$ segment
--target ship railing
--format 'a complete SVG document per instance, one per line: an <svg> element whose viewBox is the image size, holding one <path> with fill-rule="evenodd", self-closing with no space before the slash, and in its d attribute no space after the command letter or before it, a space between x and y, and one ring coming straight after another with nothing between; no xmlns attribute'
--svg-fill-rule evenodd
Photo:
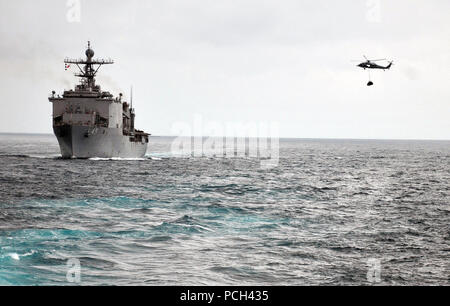
<svg viewBox="0 0 450 306"><path fill-rule="evenodd" d="M96 124L90 121L86 122L78 121L80 122L67 121L69 122L54 122L53 126L61 126L70 125L85 126L97 128L103 127L106 128L108 127L108 124Z"/></svg>
<svg viewBox="0 0 450 306"><path fill-rule="evenodd" d="M81 111L71 110L67 108L65 109L65 113L70 114L90 114L95 115L98 113L95 111Z"/></svg>

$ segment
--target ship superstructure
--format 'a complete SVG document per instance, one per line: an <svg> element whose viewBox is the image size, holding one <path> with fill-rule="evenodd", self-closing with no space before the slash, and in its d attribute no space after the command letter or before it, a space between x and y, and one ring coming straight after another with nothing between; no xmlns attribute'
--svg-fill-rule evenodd
<svg viewBox="0 0 450 306"><path fill-rule="evenodd" d="M134 128L135 112L132 106L132 96L130 103L123 100L123 94L115 98L109 91L102 91L100 86L96 84L95 77L101 66L115 63L111 59L94 59L94 53L88 41L88 47L85 53L87 59L65 59L66 68L74 64L80 71L74 75L80 78L80 84L76 85L74 90L66 90L61 97L53 91L49 100L53 105L53 129L58 140L63 158L89 158L93 157L110 158L114 157L133 158L143 157L147 150L149 134Z"/></svg>

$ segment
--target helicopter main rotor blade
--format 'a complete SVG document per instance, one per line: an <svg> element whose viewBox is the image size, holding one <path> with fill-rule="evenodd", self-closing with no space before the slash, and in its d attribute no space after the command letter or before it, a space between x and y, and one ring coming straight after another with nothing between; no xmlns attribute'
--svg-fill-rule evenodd
<svg viewBox="0 0 450 306"><path fill-rule="evenodd" d="M371 62L380 61L384 61L388 59L376 59L374 60L370 60Z"/></svg>

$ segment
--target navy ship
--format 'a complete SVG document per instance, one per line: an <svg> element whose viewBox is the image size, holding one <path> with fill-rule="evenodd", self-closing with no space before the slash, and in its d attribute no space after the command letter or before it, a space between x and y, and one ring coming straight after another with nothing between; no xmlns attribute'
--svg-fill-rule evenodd
<svg viewBox="0 0 450 306"><path fill-rule="evenodd" d="M80 83L72 90L66 90L62 96L56 95L54 90L48 100L53 104L53 129L58 141L63 158L112 158L116 157L123 158L141 158L146 154L149 138L149 134L134 128L135 112L132 105L132 92L129 103L124 101L121 92L117 98L107 91L102 91L100 86L96 84L95 77L101 66L115 63L111 59L94 59L94 53L89 42L85 54L87 59L65 59L66 70L72 64L80 70L75 75L80 78Z"/></svg>

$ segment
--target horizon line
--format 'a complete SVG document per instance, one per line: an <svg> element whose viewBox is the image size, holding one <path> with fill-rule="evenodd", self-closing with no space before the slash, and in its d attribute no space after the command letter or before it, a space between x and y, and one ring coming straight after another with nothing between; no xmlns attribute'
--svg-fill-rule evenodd
<svg viewBox="0 0 450 306"><path fill-rule="evenodd" d="M408 138L360 138L338 137L331 138L323 137L279 137L280 141L282 139L289 140L287 139L310 140L378 140L409 141L450 141L450 139L430 139ZM1 132L0 130L0 135L41 135L54 136L54 133L42 133L20 132ZM188 137L190 136L182 136L160 135L150 135L150 137L170 137L174 138L179 137ZM221 137L225 138L228 136L196 136L192 135L191 137ZM266 137L254 137L244 136L246 137L233 136L239 138L268 138Z"/></svg>

